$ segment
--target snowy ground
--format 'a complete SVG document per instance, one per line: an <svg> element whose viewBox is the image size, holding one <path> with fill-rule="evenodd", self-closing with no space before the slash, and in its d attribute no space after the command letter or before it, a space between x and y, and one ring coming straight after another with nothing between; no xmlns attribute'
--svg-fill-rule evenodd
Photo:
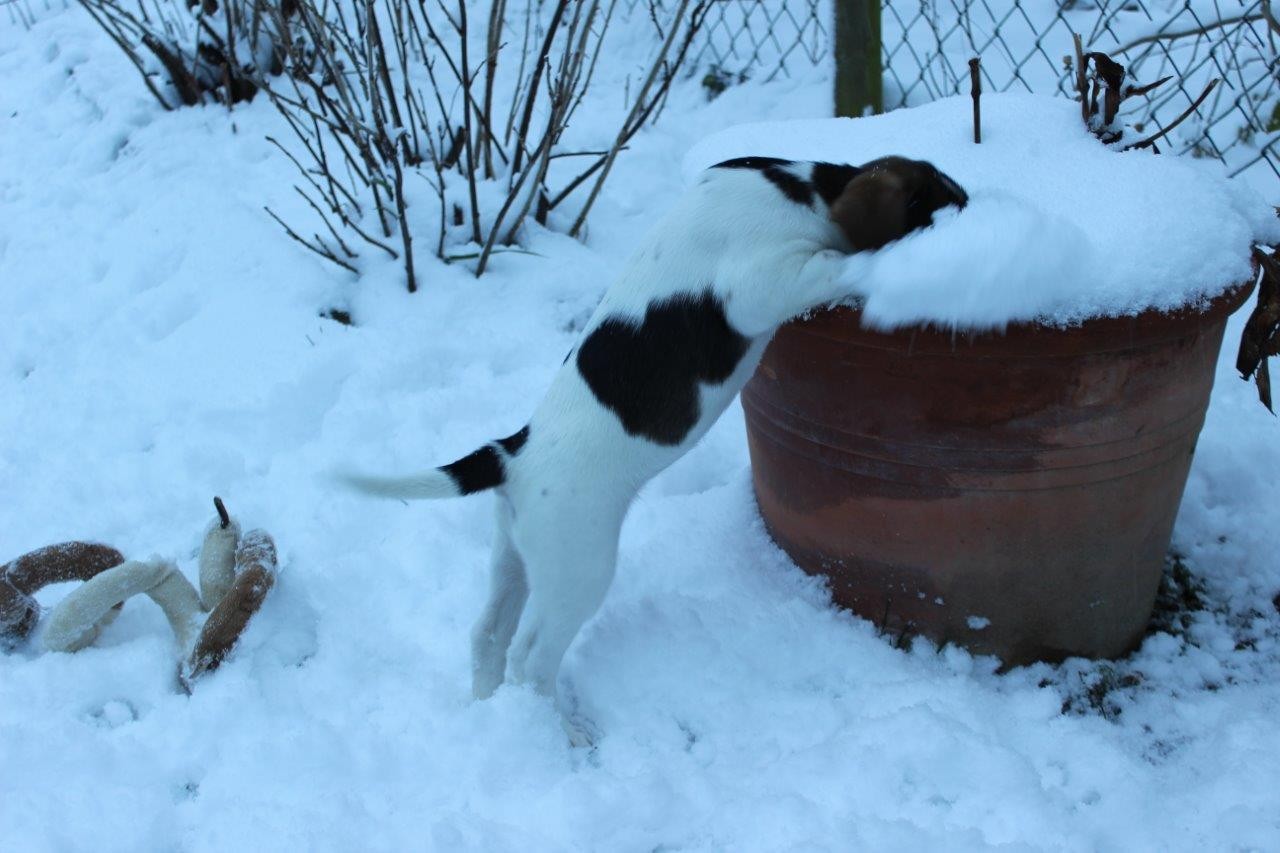
<svg viewBox="0 0 1280 853"><path fill-rule="evenodd" d="M110 542L131 556L174 555L190 576L212 494L221 494L244 524L269 528L283 549L284 575L233 661L187 696L174 691L171 639L158 608L136 600L95 647L73 655L39 654L37 644L0 657L0 837L8 849L980 849L1273 849L1280 845L1280 618L1271 600L1280 590L1280 428L1233 372L1229 342L1175 536L1187 568L1185 606L1127 662L1033 667L995 676L995 662L923 643L896 650L868 624L841 612L768 541L753 506L740 411L731 409L699 448L650 485L624 529L618 582L566 665L586 709L606 733L594 753L570 749L548 704L513 687L482 704L470 702L467 632L485 594L489 499L409 506L364 501L332 490L316 475L338 461L383 468L445 461L519 427L627 251L681 185L677 162L694 141L735 121L823 115L828 87L820 77L736 88L702 109L696 88L676 93L663 124L633 144L596 211L586 246L548 232L532 237L533 256L503 255L479 283L462 269L425 265L422 293L409 297L393 264L372 265L357 283L281 237L260 207L298 214L290 170L262 138L280 128L269 104L160 113L124 61L77 9L48 15L30 31L0 22L0 505L0 560L69 537ZM353 311L356 328L319 317L335 304ZM64 586L41 593L47 607L67 592Z"/></svg>

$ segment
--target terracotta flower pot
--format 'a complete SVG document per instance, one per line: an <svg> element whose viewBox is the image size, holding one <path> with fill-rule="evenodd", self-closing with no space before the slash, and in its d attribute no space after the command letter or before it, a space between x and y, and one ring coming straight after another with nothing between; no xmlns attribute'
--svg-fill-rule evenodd
<svg viewBox="0 0 1280 853"><path fill-rule="evenodd" d="M887 334L861 328L856 310L834 310L780 329L742 395L759 508L773 537L804 570L829 577L834 601L896 633L919 633L1000 657L1008 665L1080 655L1108 657L1126 653L1139 642L1149 619L1191 460L1207 407L1226 320L1253 289L1250 284L1230 290L1201 309L1092 320L1072 328L1014 325L1004 333L965 334L918 329Z"/></svg>

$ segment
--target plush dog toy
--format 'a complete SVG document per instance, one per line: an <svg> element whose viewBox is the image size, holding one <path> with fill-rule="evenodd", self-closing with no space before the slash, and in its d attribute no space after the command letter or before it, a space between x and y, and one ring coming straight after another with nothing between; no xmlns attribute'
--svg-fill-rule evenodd
<svg viewBox="0 0 1280 853"><path fill-rule="evenodd" d="M213 498L218 515L207 527L199 558L199 593L172 561L156 557L126 561L117 549L94 543L70 542L39 549L0 567L0 643L13 648L30 636L40 618L40 609L33 596L43 585L74 580L85 581L53 607L44 631L43 644L49 651L76 652L92 644L116 617L127 599L144 593L161 608L174 632L179 659L179 683L188 691L196 678L217 668L227 656L273 586L279 569L275 541L263 530L252 530L241 536L240 526L227 512L220 498Z"/></svg>
<svg viewBox="0 0 1280 853"><path fill-rule="evenodd" d="M930 164L891 156L856 166L751 157L727 161L709 169L648 236L603 299L526 427L441 468L407 477L346 476L348 483L365 492L396 498L443 498L496 489L499 495L489 601L472 634L474 695L489 697L507 675L553 697L562 657L586 620L598 609L613 578L620 527L639 487L689 450L705 433L751 375L774 331L784 322L811 309L857 295L838 281L848 253L873 250L929 224L939 208L966 205L966 192Z"/></svg>
<svg viewBox="0 0 1280 853"><path fill-rule="evenodd" d="M102 544L73 541L49 546L28 553L0 567L0 646L13 647L24 641L34 630L40 618L40 609L34 597L35 593L45 585L76 580L87 582L99 574L124 562L124 557L117 549ZM114 618L114 610L108 618Z"/></svg>

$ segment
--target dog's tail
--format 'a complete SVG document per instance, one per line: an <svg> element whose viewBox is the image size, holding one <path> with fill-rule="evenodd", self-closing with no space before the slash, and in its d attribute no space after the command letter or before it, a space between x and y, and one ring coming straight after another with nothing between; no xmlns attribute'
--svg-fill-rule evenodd
<svg viewBox="0 0 1280 853"><path fill-rule="evenodd" d="M507 465L520 451L528 437L529 429L527 425L515 434L483 446L455 462L421 473L400 477L386 477L347 473L338 475L342 481L357 491L382 497L405 499L433 499L463 496L495 488L504 484L507 478Z"/></svg>

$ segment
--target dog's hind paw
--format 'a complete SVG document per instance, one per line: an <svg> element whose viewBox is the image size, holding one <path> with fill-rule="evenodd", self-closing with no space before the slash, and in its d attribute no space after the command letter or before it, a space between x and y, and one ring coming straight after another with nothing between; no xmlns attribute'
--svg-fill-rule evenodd
<svg viewBox="0 0 1280 853"><path fill-rule="evenodd" d="M594 749L598 743L603 734L595 724L583 717L575 715L570 717L562 717L562 726L568 737L571 748L579 748Z"/></svg>

